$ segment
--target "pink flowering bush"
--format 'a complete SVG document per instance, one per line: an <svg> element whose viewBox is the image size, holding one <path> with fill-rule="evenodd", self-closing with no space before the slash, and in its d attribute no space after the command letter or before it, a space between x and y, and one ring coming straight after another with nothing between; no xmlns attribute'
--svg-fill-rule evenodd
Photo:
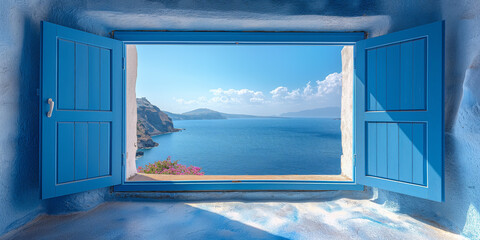
<svg viewBox="0 0 480 240"><path fill-rule="evenodd" d="M187 167L184 165L178 163L178 160L172 162L170 156L165 160L161 161L161 160L154 163L149 164L144 167L138 167L137 172L142 173L157 174L180 175L204 175L205 173L201 171L201 167L191 166Z"/></svg>

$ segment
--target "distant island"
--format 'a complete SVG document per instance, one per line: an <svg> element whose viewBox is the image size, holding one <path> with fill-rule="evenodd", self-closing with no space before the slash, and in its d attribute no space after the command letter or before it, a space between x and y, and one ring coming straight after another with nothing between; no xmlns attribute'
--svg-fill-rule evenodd
<svg viewBox="0 0 480 240"><path fill-rule="evenodd" d="M164 112L173 120L201 120L220 119L224 119L245 118L277 118L274 116L260 116L240 114L231 114L223 113L209 109L205 108L199 108L194 110L180 114L173 113L165 111Z"/></svg>
<svg viewBox="0 0 480 240"><path fill-rule="evenodd" d="M323 108L319 108L294 112L289 112L278 115L281 117L288 117L309 118L332 118L337 119L341 117L341 108L339 107L327 107Z"/></svg>

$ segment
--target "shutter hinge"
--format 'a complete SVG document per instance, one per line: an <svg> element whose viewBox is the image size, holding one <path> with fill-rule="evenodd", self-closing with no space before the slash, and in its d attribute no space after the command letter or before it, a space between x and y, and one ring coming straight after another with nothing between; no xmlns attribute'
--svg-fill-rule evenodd
<svg viewBox="0 0 480 240"><path fill-rule="evenodd" d="M126 60L125 62L125 57L122 57L122 69L125 70Z"/></svg>
<svg viewBox="0 0 480 240"><path fill-rule="evenodd" d="M126 160L126 153L122 153L122 167L125 166Z"/></svg>
<svg viewBox="0 0 480 240"><path fill-rule="evenodd" d="M40 89L38 87L36 90L36 95L39 96L40 96Z"/></svg>
<svg viewBox="0 0 480 240"><path fill-rule="evenodd" d="M353 162L354 160L353 165L355 168L356 166L357 154L354 154L353 157Z"/></svg>

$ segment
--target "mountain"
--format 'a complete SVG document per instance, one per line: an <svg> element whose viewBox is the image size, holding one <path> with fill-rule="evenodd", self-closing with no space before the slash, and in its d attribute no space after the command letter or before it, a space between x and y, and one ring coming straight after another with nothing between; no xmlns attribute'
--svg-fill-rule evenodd
<svg viewBox="0 0 480 240"><path fill-rule="evenodd" d="M314 118L340 118L341 116L341 108L339 107L326 107L324 108L319 108L294 112L289 112L281 114L279 115L282 117L293 117Z"/></svg>
<svg viewBox="0 0 480 240"><path fill-rule="evenodd" d="M184 116L190 117L194 117L196 119L202 119L200 120L207 119L226 119L226 118L222 113L212 110L205 108L200 108L181 114Z"/></svg>
<svg viewBox="0 0 480 240"><path fill-rule="evenodd" d="M243 118L265 118L267 117L250 115L240 114L231 114L223 113L209 109L205 108L199 108L194 110L180 114L177 114L169 112L165 112L171 119L176 120L196 120L217 119L222 119Z"/></svg>
<svg viewBox="0 0 480 240"><path fill-rule="evenodd" d="M152 104L145 98L136 98L137 108L137 149L147 149L152 148L158 146L158 144L152 140L152 136L160 135L161 134L180 131L180 129L174 128L172 120L168 115L163 112L156 106ZM142 155L142 152L137 152L137 156Z"/></svg>

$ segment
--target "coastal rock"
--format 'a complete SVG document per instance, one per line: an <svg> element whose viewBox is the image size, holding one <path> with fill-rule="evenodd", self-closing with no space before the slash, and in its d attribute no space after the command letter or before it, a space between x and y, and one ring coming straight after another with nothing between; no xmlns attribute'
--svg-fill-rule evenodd
<svg viewBox="0 0 480 240"><path fill-rule="evenodd" d="M181 131L178 129L174 128L172 120L168 115L163 112L156 106L152 104L144 97L136 99L137 103L137 120L143 124L146 133L151 136L154 136L166 133Z"/></svg>
<svg viewBox="0 0 480 240"><path fill-rule="evenodd" d="M141 121L137 121L137 149L149 149L158 146L158 143L154 142L151 136L147 133L144 125ZM138 156L138 151L137 154Z"/></svg>
<svg viewBox="0 0 480 240"><path fill-rule="evenodd" d="M156 106L152 104L145 98L136 98L137 108L137 149L150 149L159 145L154 140L153 142L152 136L160 135L161 134L180 131L181 129L174 128L173 123L171 118L170 118ZM139 157L143 156L143 152L137 150L136 157Z"/></svg>

